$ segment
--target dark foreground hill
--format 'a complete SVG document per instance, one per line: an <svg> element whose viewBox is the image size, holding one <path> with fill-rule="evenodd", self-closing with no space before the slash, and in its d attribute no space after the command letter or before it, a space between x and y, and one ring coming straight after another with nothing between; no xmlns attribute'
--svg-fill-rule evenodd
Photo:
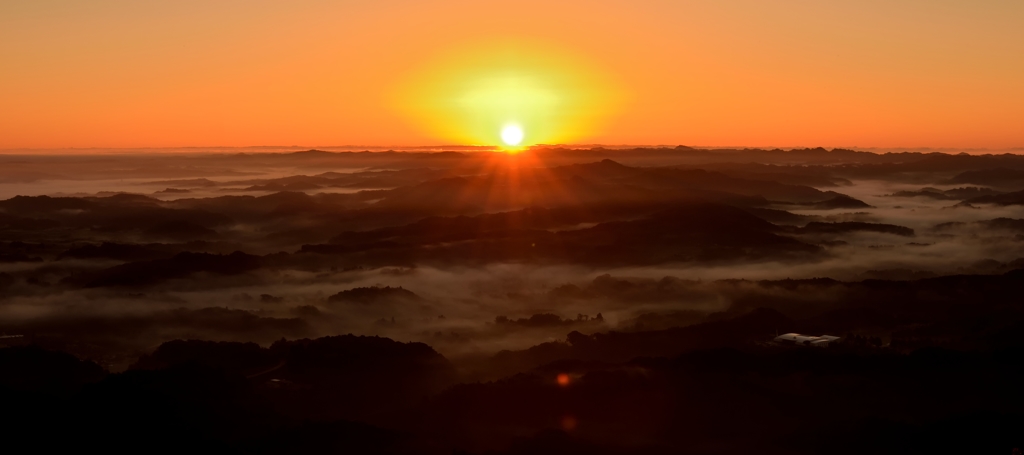
<svg viewBox="0 0 1024 455"><path fill-rule="evenodd" d="M0 348L0 398L6 404L2 422L8 445L31 444L41 451L102 449L107 452L173 453L200 448L225 453L539 454L624 454L715 453L858 454L1005 453L1022 446L1024 418L1024 309L1020 302L1024 273L1016 271L1002 275L941 277L911 281L842 282L829 279L764 281L728 280L712 284L727 292L744 292L733 308L666 329L613 331L584 334L565 324L566 338L455 365L424 343L402 343L379 337L340 336L275 342L266 347L243 342L171 341L140 357L130 371L111 375L93 363L34 347ZM602 275L583 288L559 287L559 296L572 299L621 297L641 302L692 294L697 281L661 280L629 282ZM843 339L825 348L773 345L776 332L793 331L842 335Z"/></svg>
<svg viewBox="0 0 1024 455"><path fill-rule="evenodd" d="M4 400L5 444L29 444L41 451L102 450L107 453L178 453L182 450L225 453L534 454L794 453L907 454L950 453L1007 453L1022 442L1024 395L1018 386L1024 378L1024 351L960 352L931 347L903 355L880 348L722 348L692 351L675 357L645 357L623 362L560 361L492 382L462 384L424 396L424 378L450 379L450 370L428 349L371 339L364 342L316 340L280 345L268 350L279 362L245 377L240 371L241 362L219 353L252 356L251 347L192 344L192 358L163 347L152 356L166 364L105 376L98 367L34 348L0 348L0 395ZM58 381L29 382L23 380L73 372ZM263 369L265 359L252 359Z"/></svg>

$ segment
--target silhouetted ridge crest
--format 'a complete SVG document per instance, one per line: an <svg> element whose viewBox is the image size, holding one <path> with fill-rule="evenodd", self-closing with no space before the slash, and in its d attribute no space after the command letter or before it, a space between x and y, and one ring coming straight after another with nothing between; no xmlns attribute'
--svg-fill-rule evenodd
<svg viewBox="0 0 1024 455"><path fill-rule="evenodd" d="M916 235L914 230L907 227L889 224L858 222L810 222L798 230L799 233L835 233L858 232L872 232L885 233L908 237Z"/></svg>
<svg viewBox="0 0 1024 455"><path fill-rule="evenodd" d="M24 392L41 392L49 394L65 394L77 391L84 385L100 381L106 374L102 367L91 361L82 361L71 355L60 351L53 351L30 345L0 348L0 397L5 390Z"/></svg>
<svg viewBox="0 0 1024 455"><path fill-rule="evenodd" d="M423 300L420 296L400 286L398 287L384 286L386 287L371 286L373 287L359 287L338 292L328 298L328 302L342 303L363 304L365 305L378 303L386 301L418 301Z"/></svg>
<svg viewBox="0 0 1024 455"><path fill-rule="evenodd" d="M252 373L267 369L275 365L277 361L268 351L255 343L223 342L192 340L173 340L162 344L151 354L141 356L137 362L131 367L135 369L163 369L190 363L198 363L209 367L222 369L243 374Z"/></svg>
<svg viewBox="0 0 1024 455"><path fill-rule="evenodd" d="M93 208L93 203L82 198L66 197L34 196L16 196L6 200L0 201L0 207L9 213L15 213L19 214L45 212L50 212L62 210L85 210Z"/></svg>
<svg viewBox="0 0 1024 455"><path fill-rule="evenodd" d="M995 169L987 169L964 171L951 178L943 183L952 184L972 184L1002 186L1019 186L1024 183L1024 169L1000 168Z"/></svg>
<svg viewBox="0 0 1024 455"><path fill-rule="evenodd" d="M568 334L565 342L547 342L521 351L501 351L492 358L493 367L505 372L522 371L561 359L592 360L611 362L621 362L644 356L674 356L689 351L725 347L746 347L757 341L769 339L777 328L791 326L794 322L777 310L765 308L758 308L741 315L687 326L651 331L627 332L610 331L588 335L575 331Z"/></svg>
<svg viewBox="0 0 1024 455"><path fill-rule="evenodd" d="M1004 206L1011 205L1024 205L1024 190L1001 194L987 195L970 198L960 203L964 205L979 204L991 204Z"/></svg>

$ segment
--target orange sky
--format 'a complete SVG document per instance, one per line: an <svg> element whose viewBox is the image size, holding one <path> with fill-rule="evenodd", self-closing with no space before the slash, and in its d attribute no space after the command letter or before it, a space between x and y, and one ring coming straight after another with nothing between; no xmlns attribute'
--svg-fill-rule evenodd
<svg viewBox="0 0 1024 455"><path fill-rule="evenodd" d="M173 1L34 0L0 2L0 148L238 146L263 145L417 145L485 142L489 125L470 124L474 118L497 119L505 109L476 116L474 110L495 99L527 112L526 136L546 125L549 131L532 136L545 142L770 146L961 147L1024 148L1024 1L961 1L569 0L549 1L415 0ZM506 83L500 96L485 94L457 106L445 103L487 76L473 68L479 64L518 74L536 86L533 95L518 97Z"/></svg>

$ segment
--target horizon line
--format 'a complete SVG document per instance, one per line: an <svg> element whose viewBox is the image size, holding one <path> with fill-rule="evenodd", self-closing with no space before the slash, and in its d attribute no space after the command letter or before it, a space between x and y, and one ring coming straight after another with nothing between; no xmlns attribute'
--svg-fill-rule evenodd
<svg viewBox="0 0 1024 455"><path fill-rule="evenodd" d="M487 152L500 151L507 148L497 145L450 145L383 146L361 145L319 145L315 146L297 145L199 146L131 147L57 147L35 148L0 148L0 154L38 153L55 154L72 151L79 152L104 152L115 154L149 151L166 153L185 152L274 149L256 153L275 153L299 151L349 152L362 151L374 153L385 152L439 152L452 151ZM821 148L828 150L849 150L872 153L917 152L981 153L988 152L1024 152L1024 146L999 148L981 147L940 147L920 146L916 147L846 146L836 146L832 147L799 145L795 146L706 145L659 144L534 144L523 149L541 149L564 148L576 150L610 149L617 150L640 149L672 149L682 147L699 150L778 150L789 151Z"/></svg>

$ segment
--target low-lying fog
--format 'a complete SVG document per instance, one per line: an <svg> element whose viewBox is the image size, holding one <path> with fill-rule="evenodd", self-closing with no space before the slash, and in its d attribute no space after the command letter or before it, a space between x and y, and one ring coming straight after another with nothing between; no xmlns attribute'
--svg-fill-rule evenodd
<svg viewBox="0 0 1024 455"><path fill-rule="evenodd" d="M729 311L755 287L750 281L821 278L851 281L870 279L905 280L964 273L996 274L1024 265L1024 241L1016 230L976 223L999 218L1024 219L1023 205L962 204L957 200L922 197L895 197L894 193L930 187L940 192L965 186L941 183L947 172L926 185L893 177L874 179L847 178L849 185L800 190L806 192L821 191L823 201L837 191L867 206L829 208L797 206L774 197L759 207L783 210L805 217L773 234L818 247L814 254L746 254L760 247L746 243L721 258L653 263L576 262L462 259L450 250L432 261L428 255L466 240L419 245L419 252L390 263L371 252L333 263L346 253L328 253L313 263L298 254L303 243L321 244L343 232L407 225L425 217L475 213L419 206L384 213L394 222L382 222L373 211L393 193L341 203L338 209L318 209L283 217L287 204L268 208L276 224L262 224L261 211L187 231L208 233L201 244L180 236L175 242L144 241L147 230L119 231L107 218L51 234L1 230L8 251L0 263L0 330L61 338L64 348L81 335L85 350L128 350L122 358L112 354L105 363L108 368L124 368L131 355L177 337L269 342L282 337L309 337L348 333L385 336L402 341L424 341L451 359L488 355L503 349L520 349L565 338L566 333L626 330L693 323L710 314ZM229 167L178 166L141 177L122 178L96 164L75 178L71 169L54 169L51 174L0 183L0 200L20 195L88 198L121 192L145 195L158 202L207 200L229 195L268 196L286 190L311 195L358 195L362 190L403 188L449 175L487 175L476 167L471 171L448 164L413 167L402 164L372 163L288 166L269 164ZM100 242L166 246L152 258L166 258L182 250L224 255L236 249L259 255L279 250L292 259L230 273L199 269L137 285L97 285L75 279L128 264L162 259L68 256L71 249ZM859 222L912 228L913 236L880 229L851 228L843 232L800 230L809 222ZM642 219L639 213L599 219L580 219L570 226L546 226L550 232L601 230L603 222ZM48 219L44 209L29 206L0 213L13 219ZM613 183L629 177L630 167L580 175ZM277 243L247 245L231 232L266 236ZM722 185L746 185L730 179L700 196L730 194ZM120 340L96 341L91 325L108 331ZM315 169L322 174L312 179L295 175ZM198 201L182 207L217 210ZM197 313L210 307L242 312ZM619 237L612 247L638 240ZM821 175L842 176L822 166ZM786 298L829 298L788 294ZM792 185L771 191L791 191ZM95 348L105 342L118 346ZM790 172L783 166L772 172Z"/></svg>

